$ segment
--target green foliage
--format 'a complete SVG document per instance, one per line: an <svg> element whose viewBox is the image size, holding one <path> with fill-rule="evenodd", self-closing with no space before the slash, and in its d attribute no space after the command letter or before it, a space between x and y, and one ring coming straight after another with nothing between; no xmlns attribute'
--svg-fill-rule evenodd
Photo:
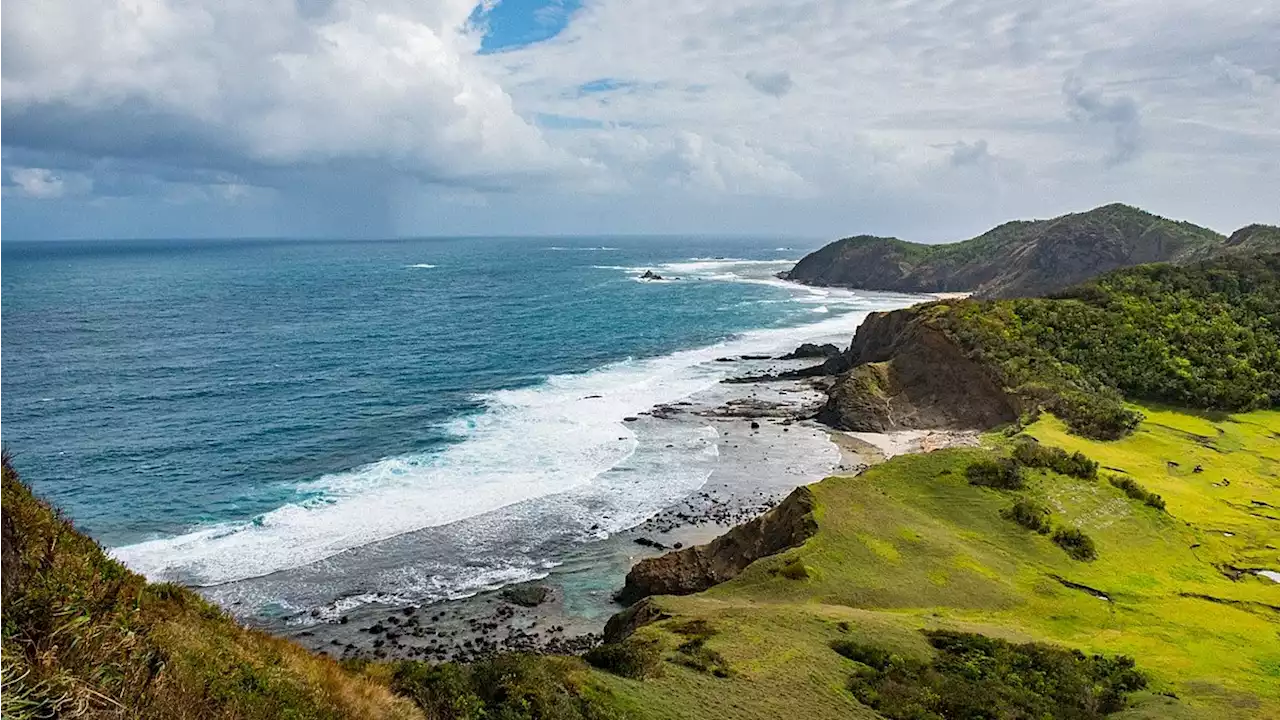
<svg viewBox="0 0 1280 720"><path fill-rule="evenodd" d="M1047 534L1051 531L1050 510L1043 506L1027 499L1019 499L1013 505L1002 512L1002 516L1019 524L1028 529L1043 534Z"/></svg>
<svg viewBox="0 0 1280 720"><path fill-rule="evenodd" d="M721 678L730 676L731 671L728 663L720 653L705 647L706 642L715 635L715 630L705 620L695 619L671 625L668 629L687 638L678 646L673 662Z"/></svg>
<svg viewBox="0 0 1280 720"><path fill-rule="evenodd" d="M1146 686L1145 677L1137 671L1131 657L1086 656L1079 651L1042 643L1016 644L976 634L947 631L923 631L936 652L929 662L899 655L877 647L846 641L837 642L834 650L862 666L849 683L850 690L862 702L891 720L1011 720L1024 718L1042 720L1092 720L1125 709L1127 695Z"/></svg>
<svg viewBox="0 0 1280 720"><path fill-rule="evenodd" d="M1052 534L1052 541L1060 546L1071 558L1081 561L1091 561L1097 558L1096 544L1090 537L1078 528L1060 528Z"/></svg>
<svg viewBox="0 0 1280 720"><path fill-rule="evenodd" d="M1012 453L1012 459L1021 466L1048 469L1058 473L1086 480L1093 480L1097 478L1098 463L1078 451L1070 454L1060 448L1043 445L1033 439L1025 439L1016 444Z"/></svg>
<svg viewBox="0 0 1280 720"><path fill-rule="evenodd" d="M799 557L791 557L783 566L779 572L784 577L793 580L803 580L808 579L809 575L808 569Z"/></svg>
<svg viewBox="0 0 1280 720"><path fill-rule="evenodd" d="M966 467L965 474L970 484L1005 490L1015 490L1023 488L1025 484L1024 474L1021 467L1011 459L1002 458L997 460L984 459L975 461Z"/></svg>
<svg viewBox="0 0 1280 720"><path fill-rule="evenodd" d="M435 665L418 662L402 662L395 665L392 688L410 698L433 720L604 720L617 717L597 699L589 695L574 676L573 663L568 660L518 654L507 654L465 665L450 663Z"/></svg>
<svg viewBox="0 0 1280 720"><path fill-rule="evenodd" d="M1149 506L1161 511L1165 511L1165 502L1161 496L1147 490L1130 477L1117 475L1109 475L1108 480L1110 484L1122 490L1129 498L1140 501Z"/></svg>
<svg viewBox="0 0 1280 720"><path fill-rule="evenodd" d="M582 658L592 666L619 676L636 679L654 676L660 672L661 648L656 640L633 635L619 642L602 644L588 651Z"/></svg>
<svg viewBox="0 0 1280 720"><path fill-rule="evenodd" d="M928 306L920 311L926 322L945 333L971 357L988 364L1012 393L1030 406L1044 407L1059 416L1078 434L1097 439L1116 439L1131 432L1142 417L1122 404L1124 398L1165 402L1187 407L1240 411L1269 407L1280 400L1280 253L1253 257L1227 257L1190 266L1150 265L1119 270L1051 298L955 302Z"/></svg>

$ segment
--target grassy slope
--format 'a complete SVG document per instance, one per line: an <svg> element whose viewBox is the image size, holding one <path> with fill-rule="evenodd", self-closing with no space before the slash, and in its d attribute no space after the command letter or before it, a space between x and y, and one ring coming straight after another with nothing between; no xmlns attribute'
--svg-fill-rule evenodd
<svg viewBox="0 0 1280 720"><path fill-rule="evenodd" d="M386 668L372 668L367 676L348 672L330 659L312 654L287 641L244 628L188 590L168 584L151 584L107 557L92 540L81 534L21 484L6 459L3 465L4 554L3 689L0 711L5 719L56 717L79 718L422 718L411 701L392 694L386 684Z"/></svg>
<svg viewBox="0 0 1280 720"><path fill-rule="evenodd" d="M1151 677L1152 686L1123 717L1280 717L1280 617L1280 586L1250 575L1233 582L1214 568L1215 563L1246 567L1277 566L1276 510L1250 504L1253 499L1280 506L1280 413L1265 410L1216 420L1145 407L1148 419L1133 436L1105 444L1069 435L1059 421L1047 416L1027 431L1044 442L1087 453L1106 466L1123 469L1169 502L1167 515L1129 499L1104 480L1084 481L1047 473L1035 474L1024 494L1053 508L1055 524L1080 526L1098 542L1099 558L1090 564L1073 561L1047 539L999 517L1015 494L969 486L962 475L965 464L989 450L956 450L898 458L856 477L831 478L813 487L819 501L819 533L801 548L758 562L737 579L698 595L656 601L676 618L640 629L639 634L659 638L672 659L681 638L669 629L688 618L704 618L718 631L705 645L725 657L733 674L723 679L667 662L661 677L637 682L599 673L597 681L614 692L634 716L658 718L875 717L843 688L854 665L828 648L840 636L874 642L923 657L929 651L917 629L939 627L974 631L1015 640L1044 640L1098 652L1130 654ZM1108 592L1112 603L1061 585L1054 576ZM778 570L797 559L807 567L808 579L790 580ZM1184 592L1240 602L1233 606L1185 596ZM992 435L995 446L1008 441Z"/></svg>

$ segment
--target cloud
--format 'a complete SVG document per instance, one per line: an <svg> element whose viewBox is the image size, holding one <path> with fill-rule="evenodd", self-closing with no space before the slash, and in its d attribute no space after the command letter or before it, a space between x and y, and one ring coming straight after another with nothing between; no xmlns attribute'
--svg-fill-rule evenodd
<svg viewBox="0 0 1280 720"><path fill-rule="evenodd" d="M1275 84L1280 8L1273 0L1237 0L1229 14L1204 3L1147 0L1028 4L1020 0L903 0L889 4L823 0L611 0L573 1L381 0L10 0L3 23L3 136L6 165L90 177L92 196L120 209L119 226L148 201L199 197L224 214L254 211L265 227L341 227L344 232L486 232L499 227L641 232L740 222L817 234L848 234L896 209L903 227L879 230L932 237L1014 216L1043 216L1117 198L1229 228L1249 220L1278 221L1273 197L1280 160L1280 111ZM57 226L54 204L81 202L70 193L38 203L24 195L5 223L40 205L39 227ZM483 198L484 213L441 199ZM1197 177L1232 192L1194 192Z"/></svg>
<svg viewBox="0 0 1280 720"><path fill-rule="evenodd" d="M62 197L67 190L67 185L49 169L41 168L9 168L9 178L19 194L38 200L48 200L54 197Z"/></svg>
<svg viewBox="0 0 1280 720"><path fill-rule="evenodd" d="M988 144L986 140L980 139L972 143L967 143L962 141L955 143L949 158L950 164L954 166L967 166L979 164L990 160L991 156L988 150Z"/></svg>
<svg viewBox="0 0 1280 720"><path fill-rule="evenodd" d="M4 27L4 116L6 145L101 157L167 158L183 166L266 174L283 167L375 163L392 172L448 183L474 181L491 187L538 176L553 177L583 169L584 164L547 144L537 128L516 112L508 95L474 60L480 37L466 25L474 4L466 0L413 4L394 1L256 2L241 0L213 3L117 0L87 5L75 0L17 0L7 5Z"/></svg>
<svg viewBox="0 0 1280 720"><path fill-rule="evenodd" d="M1216 79L1226 87L1243 90L1252 93L1267 93L1275 91L1280 85L1277 79L1248 67L1234 63L1220 55L1213 57L1210 67Z"/></svg>
<svg viewBox="0 0 1280 720"><path fill-rule="evenodd" d="M753 71L748 72L745 77L749 84L762 93L780 98L788 93L793 88L793 82L790 73L785 70L771 73L765 73Z"/></svg>
<svg viewBox="0 0 1280 720"><path fill-rule="evenodd" d="M1107 97L1097 88L1086 88L1078 76L1070 74L1062 86L1070 117L1081 122L1109 126L1112 132L1112 143L1106 159L1109 164L1118 164L1132 161L1141 150L1142 138L1141 113L1137 102L1131 97L1123 95Z"/></svg>

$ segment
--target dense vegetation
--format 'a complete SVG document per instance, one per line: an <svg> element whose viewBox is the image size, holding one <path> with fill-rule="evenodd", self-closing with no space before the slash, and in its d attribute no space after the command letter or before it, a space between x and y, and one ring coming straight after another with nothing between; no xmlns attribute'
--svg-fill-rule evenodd
<svg viewBox="0 0 1280 720"><path fill-rule="evenodd" d="M1188 263L1228 255L1244 255L1280 251L1280 228L1252 224L1227 238L1207 228L1172 220L1121 204L1114 204L1047 220L1007 222L975 238L955 243L927 245L890 238L859 236L838 240L803 258L785 277L802 283L910 292L971 291L984 298L1039 296L1082 282L1112 270L1152 262Z"/></svg>
<svg viewBox="0 0 1280 720"><path fill-rule="evenodd" d="M1078 433L1098 439L1113 439L1129 433L1141 417L1122 403L1125 398L1216 410L1243 411L1271 406L1280 400L1280 254L1224 258L1191 266L1151 265L1117 271L1054 298L937 303L920 310L925 322L943 331L969 355L992 366L1008 389L1029 405L1044 407L1062 418Z"/></svg>
<svg viewBox="0 0 1280 720"><path fill-rule="evenodd" d="M936 653L930 661L922 661L877 647L849 641L837 641L833 649L861 666L848 685L858 699L892 720L1012 720L1024 718L1055 718L1061 720L1089 720L1125 709L1127 695L1145 687L1146 680L1129 657L1087 656L1077 651L1039 643L1017 644L976 634L948 631L924 631Z"/></svg>
<svg viewBox="0 0 1280 720"><path fill-rule="evenodd" d="M395 666L392 687L398 692L409 697L433 720L608 720L621 717L607 705L607 700L595 696L583 685L580 663L568 659L509 654L467 664L448 663L434 665L418 662L402 662Z"/></svg>

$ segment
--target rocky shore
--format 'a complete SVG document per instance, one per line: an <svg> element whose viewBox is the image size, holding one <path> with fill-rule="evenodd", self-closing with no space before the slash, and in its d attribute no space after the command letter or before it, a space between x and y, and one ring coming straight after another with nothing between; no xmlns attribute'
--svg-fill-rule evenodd
<svg viewBox="0 0 1280 720"><path fill-rule="evenodd" d="M829 345L813 343L784 358L757 356L725 359L740 377L768 377L766 382L727 383L679 402L659 406L628 420L640 430L650 423L687 423L716 429L718 462L703 487L632 528L597 542L588 543L541 579L424 606L363 605L329 622L294 624L283 631L304 645L337 658L417 659L437 662L469 660L504 651L578 654L599 643L605 621L627 603L654 592L693 592L732 576L756 558L803 541L804 533L779 533L768 528L796 528L801 512L783 512L786 523L768 521L785 498L794 506L797 488L832 474L853 474L896 454L976 442L976 435L957 432L852 433L834 430L813 420L827 402L824 380L801 376L797 371L832 357Z"/></svg>

